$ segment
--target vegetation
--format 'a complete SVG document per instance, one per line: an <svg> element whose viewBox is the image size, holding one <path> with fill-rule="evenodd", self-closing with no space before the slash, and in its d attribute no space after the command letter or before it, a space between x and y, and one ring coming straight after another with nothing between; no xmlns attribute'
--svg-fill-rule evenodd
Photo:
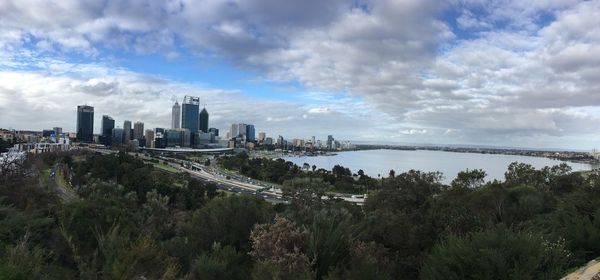
<svg viewBox="0 0 600 280"><path fill-rule="evenodd" d="M0 138L0 153L3 153L9 151L7 150L13 146L13 145L14 144L9 141L5 141L5 140Z"/></svg>
<svg viewBox="0 0 600 280"><path fill-rule="evenodd" d="M323 169L318 169L313 164L312 169L306 162L302 168L291 162L282 159L254 158L250 158L243 153L238 155L221 157L219 159L219 164L224 168L239 172L243 175L256 179L278 184L284 184L288 181L298 178L317 178L326 184L322 185L326 191L340 192L345 193L353 193L357 194L364 193L369 189L379 188L379 184L377 180L367 176L361 169L356 174L352 174L349 169L339 165L334 166L331 171Z"/></svg>
<svg viewBox="0 0 600 280"><path fill-rule="evenodd" d="M0 279L404 279L558 279L567 271L600 255L600 175L584 177L563 165L537 170L528 165L516 163L509 165L504 182L484 182L485 174L482 170L463 171L451 185L441 185L439 174L414 171L398 174L391 172L388 177L377 180L358 174L355 178L342 166L328 172L307 168L303 171L284 162L259 159L250 160L242 156L220 159L221 164L254 176L284 184L284 197L289 203L273 205L257 197L240 195L225 196L217 192L215 186L192 178L184 173L167 172L121 152L117 155L71 154L50 154L29 158L21 168L0 175ZM364 207L322 196L345 178L351 178L353 185L374 185ZM63 199L41 171L51 169L73 188L77 199Z"/></svg>

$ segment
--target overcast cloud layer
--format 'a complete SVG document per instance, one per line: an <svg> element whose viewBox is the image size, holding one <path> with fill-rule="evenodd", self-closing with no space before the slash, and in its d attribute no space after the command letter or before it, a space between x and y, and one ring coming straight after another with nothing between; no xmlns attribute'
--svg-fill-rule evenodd
<svg viewBox="0 0 600 280"><path fill-rule="evenodd" d="M67 130L74 130L76 105L85 103L95 106L98 131L100 114L109 114L118 120L143 120L148 127L168 126L172 97L193 94L210 101L211 125L223 129L233 122L255 123L259 131L293 137L323 137L328 134L351 140L476 144L587 149L598 145L600 117L600 1L495 1L473 0L432 1L424 0L388 1L247 0L233 1L202 0L142 1L46 1L6 0L0 3L0 127L38 129L62 126ZM264 96L247 93L244 87L217 88L201 76L195 81L182 81L175 76L153 71L130 70L119 64L121 57L156 54L175 64L179 61L217 61L256 76L256 82L299 85L300 90L275 92Z"/></svg>

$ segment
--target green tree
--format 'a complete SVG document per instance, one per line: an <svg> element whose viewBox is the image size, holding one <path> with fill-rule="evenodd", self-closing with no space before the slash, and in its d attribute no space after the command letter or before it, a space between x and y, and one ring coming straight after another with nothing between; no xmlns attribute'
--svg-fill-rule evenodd
<svg viewBox="0 0 600 280"><path fill-rule="evenodd" d="M484 185L485 181L486 173L483 169L475 169L471 170L467 169L466 171L462 171L458 173L456 178L451 182L451 186L455 188L478 188Z"/></svg>
<svg viewBox="0 0 600 280"><path fill-rule="evenodd" d="M256 261L255 267L253 273L253 279L312 279L311 263L306 253L306 232L301 230L291 221L285 218L277 216L273 224L264 224L256 226L252 232L251 236L252 244L252 250L250 254Z"/></svg>
<svg viewBox="0 0 600 280"><path fill-rule="evenodd" d="M473 233L463 237L452 236L446 241L436 246L422 269L421 278L426 279L557 279L561 277L568 261L569 254L562 243L549 241L537 234L525 232L515 232L501 227L489 231Z"/></svg>
<svg viewBox="0 0 600 280"><path fill-rule="evenodd" d="M214 243L210 251L203 251L194 261L190 270L189 279L213 280L226 279L248 279L250 262L250 259L248 255L238 251L231 246L222 246L218 243Z"/></svg>

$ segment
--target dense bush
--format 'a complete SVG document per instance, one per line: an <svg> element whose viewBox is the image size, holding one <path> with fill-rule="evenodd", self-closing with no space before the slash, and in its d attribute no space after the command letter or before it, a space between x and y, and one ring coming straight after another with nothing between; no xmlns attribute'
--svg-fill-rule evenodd
<svg viewBox="0 0 600 280"><path fill-rule="evenodd" d="M245 155L222 158L218 161L224 166L264 180L282 183L285 203L274 205L256 197L218 192L215 186L192 178L186 174L169 173L135 157L121 153L116 155L50 154L30 158L20 171L0 175L0 279L379 279L537 279L558 278L566 271L600 255L600 177L594 174L584 177L563 166L535 169L529 165L514 163L507 169L505 182L484 182L482 170L464 171L449 185L440 184L440 174L411 171L376 180L359 171L356 177L339 165L330 171L298 167L280 160L250 159ZM368 186L371 193L362 207L328 197L328 192L343 189L361 191ZM60 171L57 175L70 184L59 192L49 169Z"/></svg>

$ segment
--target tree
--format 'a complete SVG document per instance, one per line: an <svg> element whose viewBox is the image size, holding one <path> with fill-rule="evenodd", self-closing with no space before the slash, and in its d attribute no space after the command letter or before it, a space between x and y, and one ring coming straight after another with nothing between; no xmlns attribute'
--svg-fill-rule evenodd
<svg viewBox="0 0 600 280"><path fill-rule="evenodd" d="M527 185L537 187L539 187L546 183L546 182L542 173L534 168L532 165L516 162L514 162L509 165L507 170L505 173L505 183L508 185Z"/></svg>
<svg viewBox="0 0 600 280"><path fill-rule="evenodd" d="M350 244L353 240L354 229L350 214L344 210L331 209L313 212L312 221L308 226L307 253L309 257L312 261L316 279L321 279L337 266L341 264L345 264L348 260Z"/></svg>
<svg viewBox="0 0 600 280"><path fill-rule="evenodd" d="M205 206L195 211L188 222L184 225L184 233L191 244L192 248L209 250L215 241L225 246L229 245L239 250L245 251L249 249L249 235L255 223L264 223L270 220L274 215L272 207L266 202L260 198L249 196L231 196L222 198L216 198L212 200Z"/></svg>
<svg viewBox="0 0 600 280"><path fill-rule="evenodd" d="M475 169L471 170L467 169L466 171L462 171L458 173L456 178L451 182L451 186L455 188L477 188L482 186L485 182L486 172L481 169Z"/></svg>
<svg viewBox="0 0 600 280"><path fill-rule="evenodd" d="M214 243L210 251L203 251L194 261L190 270L189 279L213 280L226 279L246 279L249 274L249 257L242 252L240 252L231 246L222 246L218 243Z"/></svg>
<svg viewBox="0 0 600 280"><path fill-rule="evenodd" d="M434 280L439 279L557 279L561 277L568 263L569 253L562 243L544 239L541 235L527 232L515 232L501 227L487 231L474 233L464 237L452 236L446 241L436 246L422 269L421 278Z"/></svg>
<svg viewBox="0 0 600 280"><path fill-rule="evenodd" d="M302 231L292 222L285 218L278 216L273 224L264 224L256 226L251 234L252 248L250 254L256 261L255 269L253 274L254 278L267 279L312 279L311 264L306 254L306 232Z"/></svg>

